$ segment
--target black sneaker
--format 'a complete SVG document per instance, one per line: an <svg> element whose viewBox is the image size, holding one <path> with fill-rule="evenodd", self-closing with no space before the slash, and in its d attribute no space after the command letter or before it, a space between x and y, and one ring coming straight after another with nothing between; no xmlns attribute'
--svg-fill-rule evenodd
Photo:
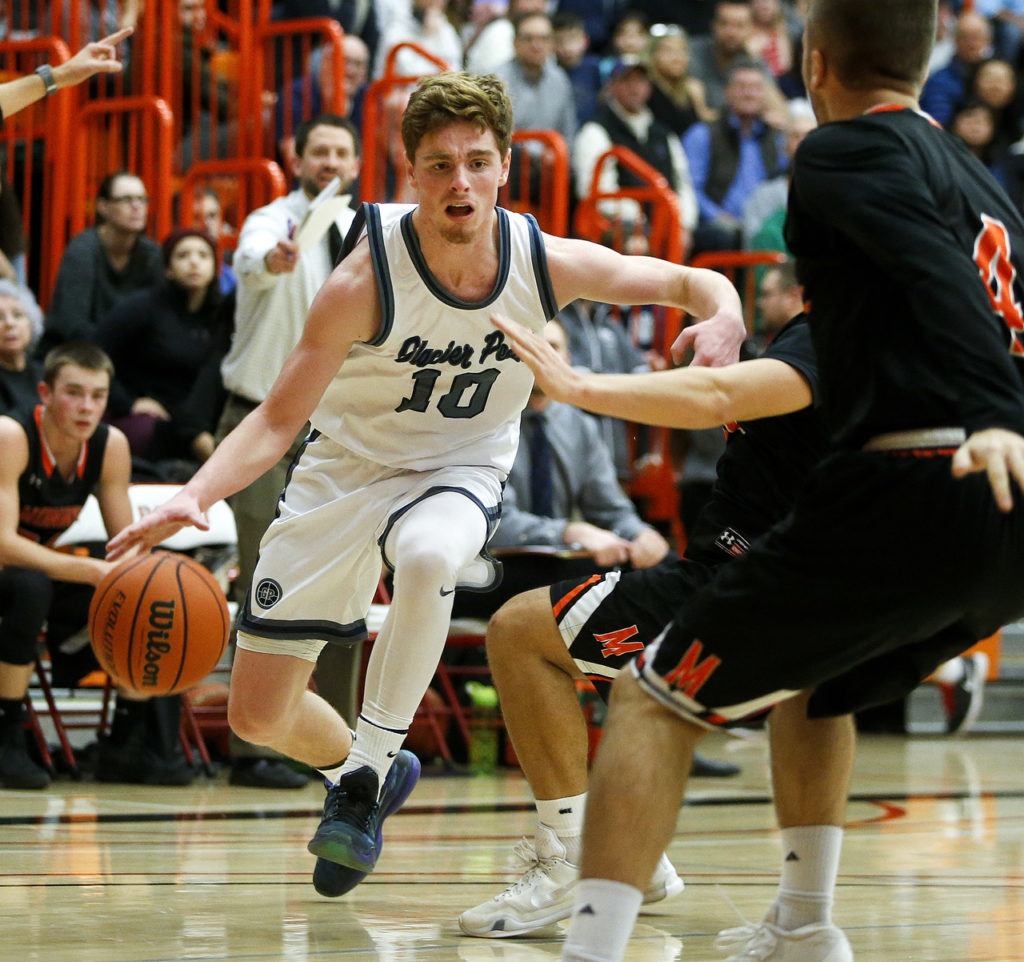
<svg viewBox="0 0 1024 962"><path fill-rule="evenodd" d="M122 745L113 745L107 740L101 740L97 756L95 775L97 781L109 783L137 784L171 786L186 786L192 784L196 776L196 771L186 760L183 755L166 758L132 741Z"/></svg>
<svg viewBox="0 0 1024 962"><path fill-rule="evenodd" d="M310 782L307 776L296 771L283 760L269 758L235 759L232 765L228 783L234 786L277 789L301 789Z"/></svg>
<svg viewBox="0 0 1024 962"><path fill-rule="evenodd" d="M382 830L383 821L400 809L411 793L420 776L420 764L417 755L404 750L399 752L386 777L379 802L380 812L376 836L374 862L379 858L383 843ZM313 877L314 888L321 896L336 898L344 895L365 879L367 872L350 868L318 856L314 870Z"/></svg>
<svg viewBox="0 0 1024 962"><path fill-rule="evenodd" d="M19 725L11 728L0 736L0 788L36 790L43 789L49 786L51 781L50 775L42 768L34 763L28 753L23 729Z"/></svg>
<svg viewBox="0 0 1024 962"><path fill-rule="evenodd" d="M337 784L328 790L324 808L324 814L316 833L306 847L311 853L336 864L365 873L372 872L381 851L382 822L392 811L383 811L378 801L378 779L375 771L366 765L340 777ZM415 762L414 770L407 769L403 784L409 781L414 785L419 775L419 762L410 752L400 752L398 756L410 756Z"/></svg>
<svg viewBox="0 0 1024 962"><path fill-rule="evenodd" d="M698 753L694 753L690 775L692 777L731 777L740 773L740 767L732 763L708 758Z"/></svg>

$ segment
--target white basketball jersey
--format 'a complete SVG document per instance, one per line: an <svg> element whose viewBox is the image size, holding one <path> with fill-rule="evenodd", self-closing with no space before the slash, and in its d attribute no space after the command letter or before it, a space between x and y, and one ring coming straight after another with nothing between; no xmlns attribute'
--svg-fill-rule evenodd
<svg viewBox="0 0 1024 962"><path fill-rule="evenodd" d="M460 301L442 288L429 271L412 224L414 206L364 204L367 236L381 304L381 329L373 341L355 344L328 387L311 419L312 427L367 459L394 468L428 470L451 465L491 466L508 475L518 444L520 414L528 399L534 379L529 367L518 359L488 317L500 312L537 332L557 313L541 233L534 218L498 209L499 269L492 293L481 302Z"/></svg>

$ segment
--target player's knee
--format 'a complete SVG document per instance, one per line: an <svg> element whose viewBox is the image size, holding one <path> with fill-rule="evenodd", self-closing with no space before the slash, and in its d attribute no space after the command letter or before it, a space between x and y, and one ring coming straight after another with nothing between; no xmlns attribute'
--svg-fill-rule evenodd
<svg viewBox="0 0 1024 962"><path fill-rule="evenodd" d="M443 546L420 542L406 545L401 550L395 562L396 570L396 583L401 582L429 585L451 586L455 584L461 565L459 561L452 558Z"/></svg>
<svg viewBox="0 0 1024 962"><path fill-rule="evenodd" d="M544 619L545 612L550 612L546 591L542 589L517 595L503 605L491 618L488 624L486 643L488 658L491 663L506 657L521 659L532 654L543 654L543 631L546 626Z"/></svg>
<svg viewBox="0 0 1024 962"><path fill-rule="evenodd" d="M238 737L251 744L271 747L280 737L284 727L285 719L272 712L266 705L255 699L247 698L232 691L228 706L228 722L231 729Z"/></svg>

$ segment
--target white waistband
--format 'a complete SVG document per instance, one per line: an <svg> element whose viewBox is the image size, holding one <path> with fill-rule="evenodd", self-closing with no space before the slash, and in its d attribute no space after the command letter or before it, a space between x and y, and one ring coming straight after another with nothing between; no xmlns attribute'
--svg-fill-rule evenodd
<svg viewBox="0 0 1024 962"><path fill-rule="evenodd" d="M966 433L963 428L951 427L942 427L887 433L873 437L862 448L866 451L892 451L918 449L958 447L966 441Z"/></svg>

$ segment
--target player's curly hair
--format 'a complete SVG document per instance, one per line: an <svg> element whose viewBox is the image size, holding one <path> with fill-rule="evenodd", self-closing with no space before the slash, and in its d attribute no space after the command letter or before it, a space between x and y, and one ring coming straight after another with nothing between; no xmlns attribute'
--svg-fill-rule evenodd
<svg viewBox="0 0 1024 962"><path fill-rule="evenodd" d="M916 93L925 78L936 32L937 18L937 0L812 0L807 19L807 30L810 47L826 51L840 80L847 86L856 89L879 87L901 88Z"/></svg>
<svg viewBox="0 0 1024 962"><path fill-rule="evenodd" d="M427 133L456 122L467 122L494 133L502 158L509 151L513 126L513 111L505 83L493 75L472 75L461 72L445 72L424 78L418 84L411 96L403 117L401 131L404 148L409 161L413 162L420 142Z"/></svg>

